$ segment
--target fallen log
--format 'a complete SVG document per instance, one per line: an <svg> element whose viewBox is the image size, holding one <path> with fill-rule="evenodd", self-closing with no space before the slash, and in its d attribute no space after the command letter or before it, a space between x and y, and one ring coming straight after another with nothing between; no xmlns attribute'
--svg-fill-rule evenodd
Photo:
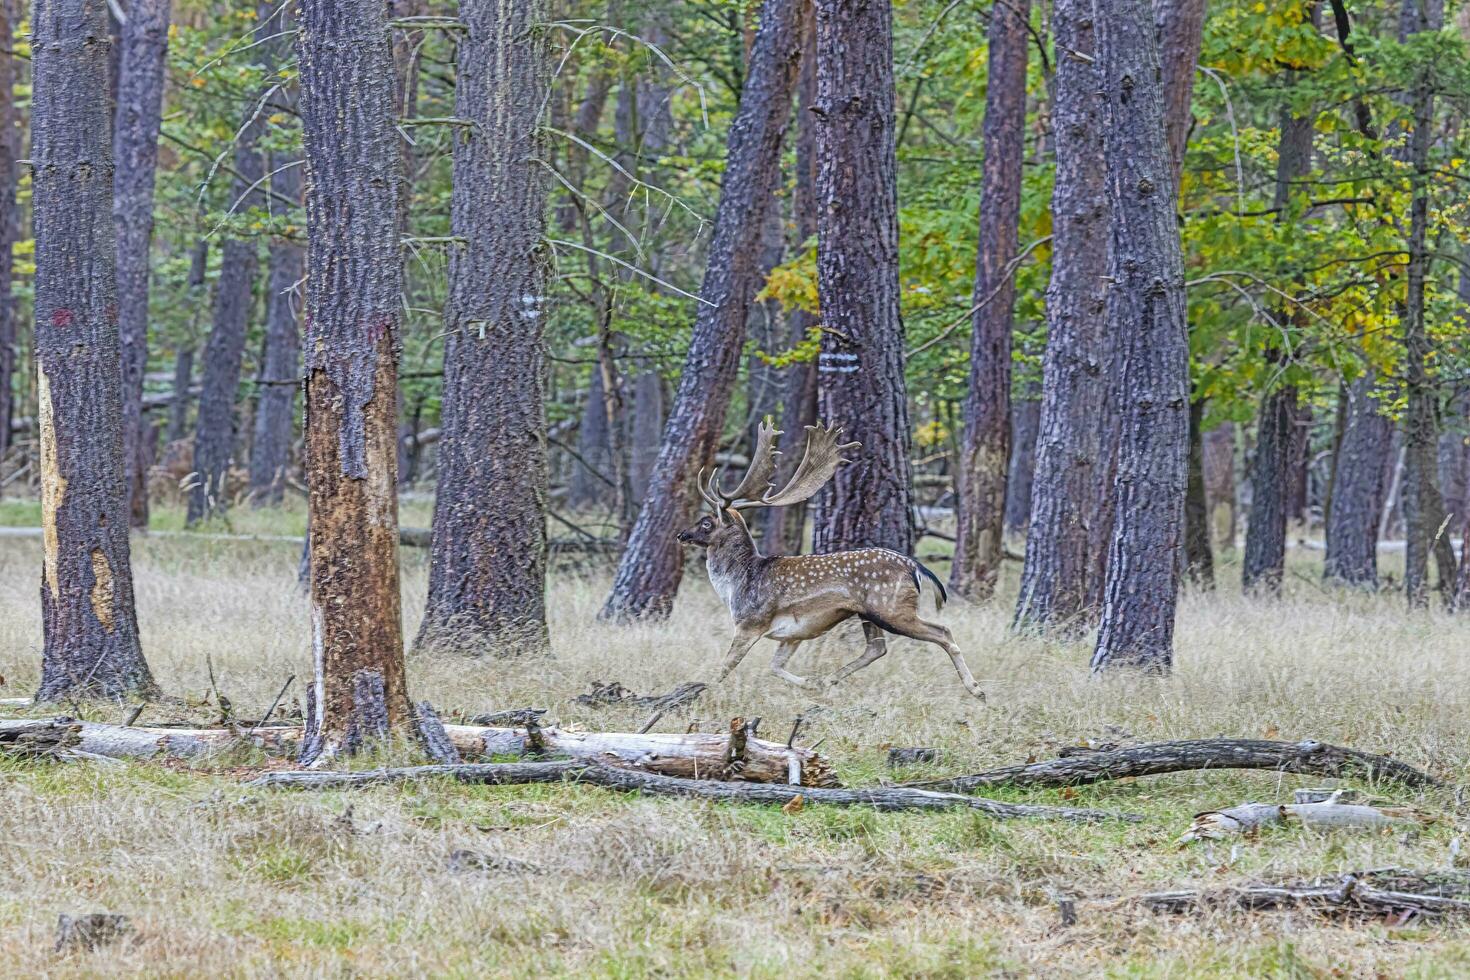
<svg viewBox="0 0 1470 980"><path fill-rule="evenodd" d="M601 761L610 758L655 773L697 779L723 776L728 766L729 734L620 733L568 732L553 727L507 728L447 725L443 728L450 744L462 757L473 759L540 754L562 755L581 760ZM76 747L88 753L115 758L143 758L160 755L193 759L240 745L255 746L273 754L294 754L304 737L301 726L203 729L123 726L80 721L80 740ZM826 760L811 750L748 737L738 755L740 777L742 781L792 783L804 786L829 787L840 785Z"/></svg>
<svg viewBox="0 0 1470 980"><path fill-rule="evenodd" d="M1449 914L1470 914L1470 901L1433 893L1375 888L1358 875L1349 874L1331 883L1319 881L1300 884L1280 885L1263 884L1204 890L1176 890L1145 894L1137 900L1154 911L1179 913L1205 908L1233 907L1245 910L1304 908L1330 912L1382 915L1386 913Z"/></svg>
<svg viewBox="0 0 1470 980"><path fill-rule="evenodd" d="M892 787L861 789L814 788L682 778L584 761L563 762L466 764L455 766L422 766L350 772L295 771L265 773L245 785L256 788L334 789L359 787L447 777L464 782L504 785L566 781L649 795L704 799L726 802L786 805L798 798L813 804L870 807L881 811L971 809L999 818L1033 817L1093 822L1108 820L1138 821L1138 815L1074 808L1005 803L974 796Z"/></svg>
<svg viewBox="0 0 1470 980"><path fill-rule="evenodd" d="M75 748L80 740L81 726L67 718L36 720L0 721L0 753L33 758L45 757L64 758L69 750Z"/></svg>
<svg viewBox="0 0 1470 980"><path fill-rule="evenodd" d="M1433 823L1434 818L1408 807L1380 806L1342 802L1335 796L1324 801L1287 804L1246 803L1216 811L1206 811L1195 816L1193 826L1178 840L1181 845L1201 840L1217 840L1232 836L1257 832L1264 827L1294 823L1320 830L1375 830L1398 825Z"/></svg>
<svg viewBox="0 0 1470 980"><path fill-rule="evenodd" d="M1103 781L1195 770L1224 769L1268 770L1334 777L1355 777L1373 781L1391 780L1412 787L1430 788L1442 785L1436 778L1399 760L1316 741L1291 743L1267 740L1222 738L1163 742L1106 751L1091 752L1042 762L1010 766L975 774L904 784L917 788L964 792L993 786L1062 787L1085 785Z"/></svg>

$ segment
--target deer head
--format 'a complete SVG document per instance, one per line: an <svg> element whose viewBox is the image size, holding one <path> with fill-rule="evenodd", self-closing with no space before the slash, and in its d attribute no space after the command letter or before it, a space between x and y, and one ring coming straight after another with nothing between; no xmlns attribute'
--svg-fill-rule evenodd
<svg viewBox="0 0 1470 980"><path fill-rule="evenodd" d="M860 448L859 442L841 443L842 429L836 425L806 426L807 440L803 458L785 487L775 492L772 482L777 466L776 440L782 433L768 418L759 425L756 449L746 473L735 490L727 493L723 490L720 470L713 470L707 479L704 470L700 471L698 483L701 496L711 509L711 514L704 516L693 526L678 535L679 541L705 547L718 547L723 539L745 537L749 534L740 511L752 508L786 506L809 499L830 480L839 466L849 461L842 454Z"/></svg>

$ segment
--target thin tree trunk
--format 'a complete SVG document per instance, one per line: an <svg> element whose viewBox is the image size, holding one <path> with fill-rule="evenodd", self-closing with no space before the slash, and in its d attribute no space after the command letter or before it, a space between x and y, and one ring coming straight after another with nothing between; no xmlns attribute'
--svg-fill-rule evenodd
<svg viewBox="0 0 1470 980"><path fill-rule="evenodd" d="M1191 581L1207 589L1214 587L1214 568L1211 541L1211 514L1206 488L1202 422L1205 402L1192 397L1189 408L1189 421L1188 470L1185 515L1184 571Z"/></svg>
<svg viewBox="0 0 1470 980"><path fill-rule="evenodd" d="M710 462L719 439L738 371L748 309L758 284L758 248L763 210L758 205L773 196L801 47L800 0L766 0L737 114L729 132L727 160L701 294L703 298L677 392L645 499L624 551L611 592L599 618L621 620L667 616L683 572L683 557L673 535L693 514L693 484L698 470Z"/></svg>
<svg viewBox="0 0 1470 980"><path fill-rule="evenodd" d="M803 44L798 85L797 133L795 153L796 176L793 198L794 237L793 250L802 249L817 233L816 176L816 117L813 110L817 100L815 54L815 13L813 0L802 0ZM787 366L782 391L781 427L791 439L799 438L805 427L817 423L817 361L809 360ZM805 501L791 506L765 509L763 551L773 555L793 555L801 552L808 505ZM788 317L788 344L793 347L805 341L817 318L802 310L793 310ZM777 485L785 485L799 463L799 453L788 452L778 459Z"/></svg>
<svg viewBox="0 0 1470 980"><path fill-rule="evenodd" d="M1175 214L1177 192L1165 132L1157 47L1143 0L1119 0L1096 7L1098 69L1105 99L1104 144L1110 212L1108 331L1118 344L1115 404L1121 412L1114 533L1109 553L1104 604L1092 665L1095 672L1126 665L1160 673L1171 667L1187 474L1189 378L1187 329L1180 236Z"/></svg>
<svg viewBox="0 0 1470 980"><path fill-rule="evenodd" d="M188 416L191 394L195 348L192 335L195 324L191 324L191 337L179 346L175 358L174 382L166 440L171 443L186 438L188 431ZM191 303L196 309L203 304L207 272L208 244L207 239L198 239L191 253L191 263L188 278L188 293Z"/></svg>
<svg viewBox="0 0 1470 980"><path fill-rule="evenodd" d="M229 238L221 246L221 271L216 287L212 330L206 343L196 429L192 483L186 519L189 525L223 512L229 507L228 476L237 445L237 400L246 335L255 300L255 285L259 265L257 240ZM264 160L255 143L264 130L262 119L269 113L258 95L247 104L247 116L235 143L234 166L237 174L230 200L236 211L244 212L259 204L261 196L256 188L265 175ZM256 28L257 42L274 32L268 22Z"/></svg>
<svg viewBox="0 0 1470 980"><path fill-rule="evenodd" d="M816 118L819 299L823 329L818 370L819 414L828 421L845 424L848 436L863 443L852 464L843 467L813 502L813 550L821 553L862 546L882 546L909 555L915 543L908 408L904 372L904 328L900 317L892 17L888 3L855 3L850 0L816 0Z"/></svg>
<svg viewBox="0 0 1470 980"><path fill-rule="evenodd" d="M271 240L269 246L264 350L257 387L258 392L249 465L250 498L254 505L279 505L283 499L294 426L296 396L300 381L300 329L298 316L301 303L300 287L305 265L304 249L296 242L285 236ZM270 153L270 187L275 201L300 202L303 178L301 157L295 153ZM295 26L289 6L265 25L271 33L285 32ZM289 43L284 38L273 41L269 49L272 62L280 59ZM294 92L275 100L280 110L294 109Z"/></svg>
<svg viewBox="0 0 1470 980"><path fill-rule="evenodd" d="M130 521L133 527L146 528L149 517L147 474L149 457L142 411L143 378L148 362L149 284L155 177L170 16L170 0L136 0L128 5L128 20L123 26L114 138L115 173L114 208L117 242L118 319L122 360L124 457L130 496Z"/></svg>
<svg viewBox="0 0 1470 980"><path fill-rule="evenodd" d="M1029 522L1035 467L1035 456L1041 406L1033 389L1027 399L1012 402L1011 439L1011 451L1006 484L1005 527L1010 532L1023 534Z"/></svg>
<svg viewBox="0 0 1470 980"><path fill-rule="evenodd" d="M35 0L32 17L32 166L36 269L34 302L41 453L43 547L42 616L44 643L38 701L157 693L141 651L133 595L128 534L128 499L123 456L120 353L116 316L112 154L107 99L108 72L107 11L105 0Z"/></svg>
<svg viewBox="0 0 1470 980"><path fill-rule="evenodd" d="M1268 594L1279 594L1284 573L1292 442L1298 397L1296 389L1283 379L1292 358L1291 351L1272 342L1266 351L1268 389L1263 396L1258 419L1256 447L1251 469L1251 502L1242 567L1242 587ZM1280 221L1290 221L1289 206L1293 196L1293 185L1310 170L1315 116L1314 110L1299 116L1286 107L1280 113L1280 134L1273 201ZM1298 319L1295 309L1280 309L1275 316L1284 324Z"/></svg>
<svg viewBox="0 0 1470 980"><path fill-rule="evenodd" d="M296 397L300 382L299 285L304 272L305 258L302 247L287 238L274 239L269 246L265 341L251 450L249 476L252 502L256 505L279 505L283 499L294 426ZM300 200L301 166L287 166L295 160L283 154L272 154L271 191L289 200Z"/></svg>
<svg viewBox="0 0 1470 980"><path fill-rule="evenodd" d="M1393 422L1380 413L1372 394L1377 379L1371 372L1355 380L1346 390L1345 421L1334 463L1333 489L1327 514L1324 577L1325 581L1370 588L1377 588L1377 543L1385 493L1385 458L1391 455Z"/></svg>
<svg viewBox="0 0 1470 980"><path fill-rule="evenodd" d="M956 472L957 537L949 584L953 591L975 602L992 597L1003 558L1008 466L1011 448L1011 340L1015 295L1014 278L1008 266L1019 248L1018 235L1022 173L1025 144L1026 79L1029 36L1030 0L1015 0L993 8L988 35L988 79L984 123L978 256L973 301L981 307L973 313L969 379L964 428Z"/></svg>
<svg viewBox="0 0 1470 980"><path fill-rule="evenodd" d="M633 419L630 447L629 483L634 499L641 503L647 493L652 471L658 452L658 442L664 426L665 386L662 378L656 371L644 371L636 376L633 385Z"/></svg>
<svg viewBox="0 0 1470 980"><path fill-rule="evenodd" d="M1104 453L1107 345L1105 309L1108 208L1101 157L1103 100L1094 54L1092 4L1087 0L1055 0L1053 24L1058 52L1053 118L1056 148L1056 175L1052 200L1053 222L1052 274L1046 297L1048 331L1031 513L1015 627L1079 629L1096 613L1090 596L1102 590L1094 583L1103 566L1104 529L1111 526L1111 511L1097 505L1104 498L1109 469Z"/></svg>
<svg viewBox="0 0 1470 980"><path fill-rule="evenodd" d="M549 646L545 612L547 457L545 403L544 294L547 268L543 249L546 195L538 119L550 80L543 30L545 4L536 0L510 5L494 0L466 0L459 9L466 28L458 43L456 115L473 122L473 129L455 140L452 231L467 244L451 253L445 321L445 377L428 598L417 647L442 646L501 654L544 651Z"/></svg>
<svg viewBox="0 0 1470 980"><path fill-rule="evenodd" d="M12 286L14 244L22 238L21 217L16 191L20 176L18 160L21 156L19 118L16 101L16 83L20 61L11 54L14 37L22 16L17 0L3 0L0 4L0 65L0 468L11 449L14 412L13 386L17 363L17 312Z"/></svg>
<svg viewBox="0 0 1470 980"><path fill-rule="evenodd" d="M1308 514L1309 479L1311 430L1313 422L1311 405L1299 396L1290 420L1286 475L1286 515L1288 524L1294 523L1305 524Z"/></svg>
<svg viewBox="0 0 1470 980"><path fill-rule="evenodd" d="M615 494L611 476L609 421L605 397L603 372L600 365L594 365L578 431L577 446L578 459L574 459L572 472L568 485L567 505L575 510L607 505Z"/></svg>
<svg viewBox="0 0 1470 980"><path fill-rule="evenodd" d="M1437 440L1437 393L1429 376L1427 363L1431 347L1425 326L1425 283L1428 267L1429 194L1427 185L1434 110L1433 80L1421 73L1412 89L1412 130L1400 159L1411 167L1411 195L1405 304L1403 310L1406 409L1404 416L1405 465L1403 495L1405 534L1405 590L1410 608L1427 605L1429 552L1435 550L1441 588L1447 589L1455 577L1455 561L1447 536L1441 533L1443 505L1435 478L1435 452ZM1416 33L1438 31L1443 25L1443 0L1403 0L1398 39L1406 42Z"/></svg>
<svg viewBox="0 0 1470 980"><path fill-rule="evenodd" d="M401 159L393 116L393 74L385 5L377 0L302 0L297 49L300 66L300 106L307 163L306 456L309 489L310 577L315 675L306 759L328 758L350 748L359 713L355 677L373 675L382 679L387 727L402 727L411 717L405 682L399 585L395 405L401 315L400 206Z"/></svg>

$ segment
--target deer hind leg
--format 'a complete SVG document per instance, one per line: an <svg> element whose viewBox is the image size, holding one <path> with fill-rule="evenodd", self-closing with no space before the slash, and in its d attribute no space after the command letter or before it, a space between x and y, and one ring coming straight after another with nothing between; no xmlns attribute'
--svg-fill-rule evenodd
<svg viewBox="0 0 1470 980"><path fill-rule="evenodd" d="M894 633L937 645L946 651L967 691L981 700L985 700L986 695L972 674L950 632L946 627L923 620L917 614L917 596L915 596L912 609L905 610L906 614L897 618L898 622L884 622L885 628Z"/></svg>
<svg viewBox="0 0 1470 980"><path fill-rule="evenodd" d="M786 665L801 642L797 640L789 640L780 642L772 659L771 666L772 673L784 680L801 687L812 687L811 682L786 670Z"/></svg>
<svg viewBox="0 0 1470 980"><path fill-rule="evenodd" d="M826 681L829 686L837 684L859 670L871 664L886 654L886 640L882 629L869 621L864 620L862 624L867 643L864 653L856 659L840 668Z"/></svg>
<svg viewBox="0 0 1470 980"><path fill-rule="evenodd" d="M763 635L763 631L759 629L737 626L737 631L725 658L718 680L723 681L733 672L751 648Z"/></svg>

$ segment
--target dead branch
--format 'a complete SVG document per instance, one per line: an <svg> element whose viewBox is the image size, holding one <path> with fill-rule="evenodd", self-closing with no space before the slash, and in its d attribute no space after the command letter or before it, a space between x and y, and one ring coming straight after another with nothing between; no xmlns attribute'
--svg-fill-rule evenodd
<svg viewBox="0 0 1470 980"><path fill-rule="evenodd" d="M1283 885L1260 884L1210 890L1177 890L1145 894L1137 900L1154 911L1179 913L1211 908L1237 908L1245 910L1304 908L1341 914L1380 915L1387 913L1405 913L1429 915L1470 913L1470 900L1443 894L1444 889L1428 876L1413 876L1396 880L1391 888L1377 888L1365 881L1373 872L1348 874L1333 882L1321 881Z"/></svg>
<svg viewBox="0 0 1470 980"><path fill-rule="evenodd" d="M1398 760L1316 741L1292 743L1250 739L1205 739L1162 742L1115 750L1095 752L1043 762L1010 766L975 774L906 784L918 788L965 792L992 786L1061 787L1084 785L1104 781L1193 770L1224 769L1257 769L1335 777L1353 777L1374 781L1392 780L1410 787L1428 788L1443 785L1435 777Z"/></svg>
<svg viewBox="0 0 1470 980"><path fill-rule="evenodd" d="M1236 835L1254 833L1267 826L1297 824L1319 830L1375 830L1397 825L1433 823L1434 818L1408 807L1382 806L1344 802L1335 794L1328 799L1315 802L1286 804L1246 803L1216 811L1209 811L1196 815L1192 827L1178 840L1181 845L1201 840L1221 839Z"/></svg>
<svg viewBox="0 0 1470 980"><path fill-rule="evenodd" d="M352 772L295 771L267 773L246 784L253 788L339 789L445 777L467 782L505 785L567 781L656 796L708 799L716 801L784 805L799 797L807 802L843 806L865 806L884 811L968 808L999 818L1037 817L1092 822L1107 820L1141 820L1137 815L1082 809L1004 803L974 796L901 788L841 789L781 786L769 784L686 779L589 762L565 762L424 766Z"/></svg>
<svg viewBox="0 0 1470 980"><path fill-rule="evenodd" d="M28 757L43 757L60 758L80 742L81 727L68 717L42 720L0 721L0 753Z"/></svg>

